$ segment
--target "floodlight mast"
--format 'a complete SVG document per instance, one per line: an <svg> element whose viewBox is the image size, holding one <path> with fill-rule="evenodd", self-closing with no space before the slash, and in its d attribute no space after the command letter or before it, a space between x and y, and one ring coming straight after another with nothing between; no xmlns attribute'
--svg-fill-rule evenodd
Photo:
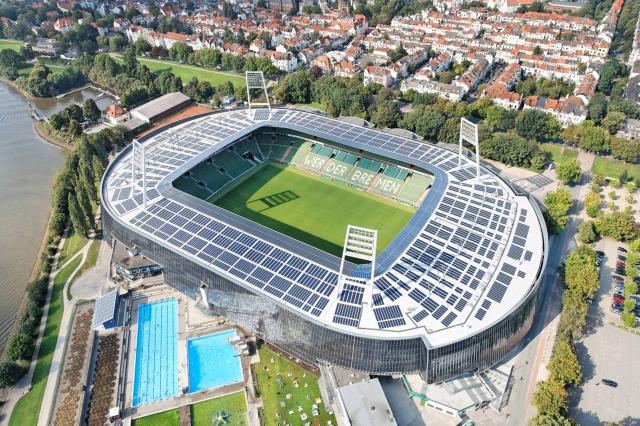
<svg viewBox="0 0 640 426"><path fill-rule="evenodd" d="M131 163L132 161L132 185L131 198L135 197L137 185L138 187L137 177L137 173L139 170L142 174L142 184L143 206L145 210L147 206L147 190L146 165L145 146L136 139L132 140L132 150L133 148Z"/></svg>
<svg viewBox="0 0 640 426"><path fill-rule="evenodd" d="M375 272L375 262L377 246L377 230L350 225L348 225L343 248L343 252L341 260L339 280L340 293L344 287L344 284L349 281L354 282L360 282L365 281L365 289L363 299L365 304L372 304L372 293L373 280ZM345 276L344 271L344 267L347 257L363 260L371 262L370 276L367 278L353 278Z"/></svg>
<svg viewBox="0 0 640 426"><path fill-rule="evenodd" d="M267 106L269 113L269 117L271 114L271 107L265 81L264 76L262 71L245 71L245 79L247 94L248 110L248 114L251 119L251 110L252 106ZM251 89L257 89L263 91L266 101L266 102L251 102Z"/></svg>
<svg viewBox="0 0 640 426"><path fill-rule="evenodd" d="M462 164L463 150L463 143L466 142L474 146L475 150L476 170L476 180L480 182L480 165L479 146L478 125L463 117L460 122L459 149L459 155L458 168L461 168Z"/></svg>

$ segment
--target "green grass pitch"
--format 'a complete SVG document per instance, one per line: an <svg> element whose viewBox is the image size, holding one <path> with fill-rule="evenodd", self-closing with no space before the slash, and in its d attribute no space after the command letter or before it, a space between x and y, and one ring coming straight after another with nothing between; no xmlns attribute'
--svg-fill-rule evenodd
<svg viewBox="0 0 640 426"><path fill-rule="evenodd" d="M415 209L375 195L293 168L273 163L264 166L243 182L212 203L244 217L337 256L341 256L346 230L349 224L378 230L378 239L377 248L378 254L391 242L412 216Z"/></svg>

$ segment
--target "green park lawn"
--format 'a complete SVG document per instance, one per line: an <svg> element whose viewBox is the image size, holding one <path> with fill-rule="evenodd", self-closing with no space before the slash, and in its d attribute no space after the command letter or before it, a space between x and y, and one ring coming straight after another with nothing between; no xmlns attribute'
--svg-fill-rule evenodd
<svg viewBox="0 0 640 426"><path fill-rule="evenodd" d="M60 325L63 313L63 294L64 284L80 263L82 257L77 257L58 273L55 278L42 343L39 350L37 362L32 380L32 389L18 401L11 414L9 426L31 426L37 424L40 410L53 355L58 337Z"/></svg>
<svg viewBox="0 0 640 426"><path fill-rule="evenodd" d="M628 174L631 179L640 179L640 165L627 163L620 160L613 159L596 156L591 170L593 174L600 175L610 178L618 179L618 178L626 168Z"/></svg>
<svg viewBox="0 0 640 426"><path fill-rule="evenodd" d="M0 50L7 49L12 49L16 51L19 51L21 47L25 45L25 41L16 40L4 39L0 39Z"/></svg>
<svg viewBox="0 0 640 426"><path fill-rule="evenodd" d="M213 86L217 86L226 82L231 81L235 87L242 87L246 84L244 76L236 73L221 71L197 66L193 65L181 64L172 61L141 57L137 57L138 61L144 64L153 72L159 73L164 72L171 72L180 78L184 84L188 83L194 76L200 81L207 81ZM122 57L114 55L119 62Z"/></svg>
<svg viewBox="0 0 640 426"><path fill-rule="evenodd" d="M553 143L541 143L540 147L543 152L547 153L552 161L557 164L559 161L563 160L577 157L577 151L567 148L562 145Z"/></svg>
<svg viewBox="0 0 640 426"><path fill-rule="evenodd" d="M84 247L88 241L86 238L82 237L76 233L74 233L67 237L64 244L58 260L58 265L59 267L63 266L65 261L70 258Z"/></svg>
<svg viewBox="0 0 640 426"><path fill-rule="evenodd" d="M193 426L207 426L216 424L215 417L219 414L223 415L227 426L248 426L247 409L244 392L242 391L193 404L191 407L191 422Z"/></svg>
<svg viewBox="0 0 640 426"><path fill-rule="evenodd" d="M132 421L132 426L178 426L180 418L179 417L179 408L170 410L139 418Z"/></svg>
<svg viewBox="0 0 640 426"><path fill-rule="evenodd" d="M213 202L217 205L251 220L337 256L341 256L347 225L351 224L378 230L378 253L382 252L409 220L415 209L395 202L294 168L272 163L260 169L249 178Z"/></svg>
<svg viewBox="0 0 640 426"><path fill-rule="evenodd" d="M316 398L321 398L317 376L305 370L263 346L259 349L260 363L255 366L255 373L257 381L257 386L263 401L263 421L266 426L273 426L285 424L300 425L307 423L325 425L330 420L336 426L336 417L325 410L324 403L318 403L318 417L312 416L312 405L316 403ZM304 412L307 416L307 420L302 420L301 416ZM319 423L315 423L314 419L318 419ZM287 395L291 396L287 400ZM283 401L285 406L281 406Z"/></svg>

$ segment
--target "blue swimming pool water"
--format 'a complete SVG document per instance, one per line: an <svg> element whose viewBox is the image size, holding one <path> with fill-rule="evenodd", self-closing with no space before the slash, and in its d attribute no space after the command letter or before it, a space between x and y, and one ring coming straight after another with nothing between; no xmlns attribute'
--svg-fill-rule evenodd
<svg viewBox="0 0 640 426"><path fill-rule="evenodd" d="M188 341L189 392L196 392L201 390L215 388L229 384L239 382L243 380L240 358L231 344L226 340L236 335L235 329L187 340Z"/></svg>
<svg viewBox="0 0 640 426"><path fill-rule="evenodd" d="M134 406L172 397L178 395L178 375L177 344L178 340L177 329L177 299L167 299L157 302L140 305L138 313L138 329L137 334L133 402Z"/></svg>

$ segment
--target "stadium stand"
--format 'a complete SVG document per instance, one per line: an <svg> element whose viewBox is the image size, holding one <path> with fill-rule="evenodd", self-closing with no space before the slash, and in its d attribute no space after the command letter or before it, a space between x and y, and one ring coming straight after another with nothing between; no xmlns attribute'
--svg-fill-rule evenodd
<svg viewBox="0 0 640 426"><path fill-rule="evenodd" d="M415 206L431 185L432 178L396 165L388 164L335 148L316 141L309 141L297 136L271 133L260 133L244 139L235 144L232 149L222 150L184 175L175 182L177 188L201 198L207 198L216 193L229 182L252 168L258 163L269 160L287 164L390 198L398 200Z"/></svg>
<svg viewBox="0 0 640 426"><path fill-rule="evenodd" d="M413 204L417 202L422 196L427 188L431 186L433 180L431 177L414 172L406 181L404 186L398 195L399 199Z"/></svg>

